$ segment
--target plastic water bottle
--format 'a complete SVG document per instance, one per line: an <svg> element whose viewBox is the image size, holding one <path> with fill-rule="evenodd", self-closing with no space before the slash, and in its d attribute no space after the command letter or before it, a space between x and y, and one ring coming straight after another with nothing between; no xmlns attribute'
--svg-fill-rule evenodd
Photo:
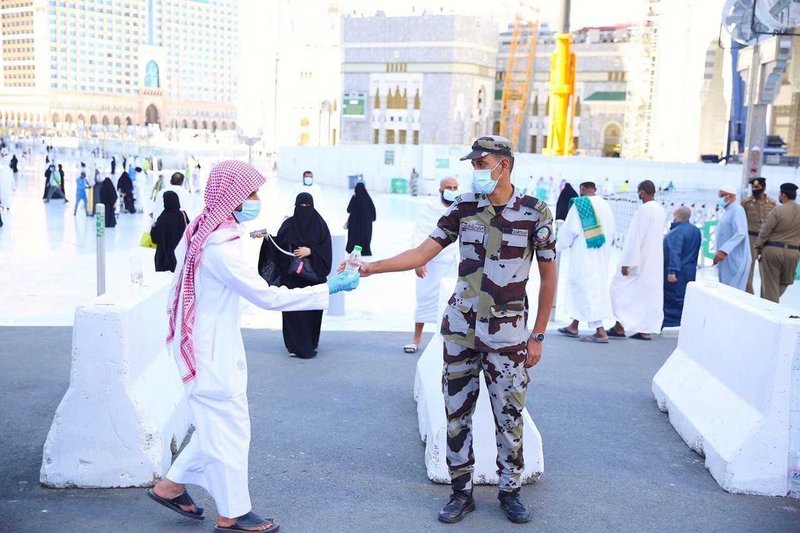
<svg viewBox="0 0 800 533"><path fill-rule="evenodd" d="M359 274L360 267L362 263L361 260L361 255L362 247L357 245L356 245L346 260L345 273L354 273Z"/></svg>

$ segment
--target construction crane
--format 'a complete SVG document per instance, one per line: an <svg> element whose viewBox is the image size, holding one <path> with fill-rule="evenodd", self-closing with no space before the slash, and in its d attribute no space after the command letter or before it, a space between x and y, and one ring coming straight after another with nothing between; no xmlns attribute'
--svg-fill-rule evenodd
<svg viewBox="0 0 800 533"><path fill-rule="evenodd" d="M523 22L522 16L517 13L512 33L509 54L506 66L501 101L500 135L511 140L513 144L518 144L529 100L531 82L534 70L536 45L538 37L538 22ZM530 34L528 38L528 45L527 56L524 70L516 70L517 52L522 40L522 26L530 27Z"/></svg>
<svg viewBox="0 0 800 533"><path fill-rule="evenodd" d="M570 0L562 0L562 22L561 33L557 34L555 48L551 58L551 64L549 98L550 104L549 111L549 131L544 153L549 155L566 156L574 154L573 130L574 112L575 78L576 60L571 48L572 38L569 32Z"/></svg>

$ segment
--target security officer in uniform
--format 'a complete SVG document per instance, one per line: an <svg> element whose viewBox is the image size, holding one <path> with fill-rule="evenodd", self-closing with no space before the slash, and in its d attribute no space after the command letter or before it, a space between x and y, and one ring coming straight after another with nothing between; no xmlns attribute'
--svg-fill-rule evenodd
<svg viewBox="0 0 800 533"><path fill-rule="evenodd" d="M510 181L514 161L510 140L497 136L485 136L477 139L463 160L472 160L474 193L461 194L441 218L432 234L419 246L386 260L362 264L362 275L411 270L426 264L445 247L459 241L460 255L458 282L444 315L441 330L444 341L443 389L448 422L447 460L452 482L452 496L438 515L440 521L454 524L476 508L472 494L472 475L474 468L473 442L471 421L480 389L480 373L483 369L495 420L500 504L508 519L517 523L529 522L531 517L520 497L521 475L524 469L522 414L525 404L529 368L537 364L542 354L542 344L556 289L555 239L552 214L546 204L514 187ZM527 329L528 305L526 290L531 264L536 259L541 280L535 321L531 332Z"/></svg>
<svg viewBox="0 0 800 533"><path fill-rule="evenodd" d="M768 300L778 303L786 288L794 282L797 267L800 260L800 206L796 202L798 186L792 183L785 183L780 186L779 204L769 214L760 232L755 245L756 251L759 256L762 276L761 287L761 297Z"/></svg>
<svg viewBox="0 0 800 533"><path fill-rule="evenodd" d="M775 201L767 196L765 191L766 185L766 180L762 177L754 177L749 180L751 187L752 195L742 201L742 205L745 211L748 227L749 240L751 249L751 264L746 289L747 293L754 294L753 285L754 270L757 254L755 250L755 243L764 222L769 214L776 205Z"/></svg>

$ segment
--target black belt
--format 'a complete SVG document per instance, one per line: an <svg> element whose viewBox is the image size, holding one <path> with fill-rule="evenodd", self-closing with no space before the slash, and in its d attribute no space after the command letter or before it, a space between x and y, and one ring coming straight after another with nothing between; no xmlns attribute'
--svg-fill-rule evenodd
<svg viewBox="0 0 800 533"><path fill-rule="evenodd" d="M756 238L759 234L759 232L757 231L748 231L749 235L752 236L756 236Z"/></svg>
<svg viewBox="0 0 800 533"><path fill-rule="evenodd" d="M765 246L775 247L780 248L792 250L796 250L800 251L800 245L796 245L790 244L774 241L766 241Z"/></svg>

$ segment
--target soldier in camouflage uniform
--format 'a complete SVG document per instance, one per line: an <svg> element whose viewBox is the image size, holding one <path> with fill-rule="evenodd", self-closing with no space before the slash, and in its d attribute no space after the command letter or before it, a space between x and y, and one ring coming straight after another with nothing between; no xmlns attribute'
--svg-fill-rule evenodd
<svg viewBox="0 0 800 533"><path fill-rule="evenodd" d="M746 292L754 295L753 286L753 280L756 258L758 254L755 249L755 244L761 229L769 214L776 207L776 202L767 196L765 191L766 181L764 177L755 177L748 180L751 186L752 196L747 197L742 201L742 205L745 211L748 227L749 240L751 252L751 264L746 288Z"/></svg>
<svg viewBox="0 0 800 533"><path fill-rule="evenodd" d="M522 192L510 183L514 159L509 141L496 135L476 139L471 152L461 160L471 160L474 169L473 184L476 193L462 194L439 221L432 235L416 248L389 259L362 265L362 275L410 270L427 263L445 247L458 241L460 247L459 278L443 319L441 330L444 340L443 390L448 423L447 460L451 475L453 494L439 515L440 522L457 522L475 508L472 492L472 473L474 469L471 422L479 392L479 377L482 369L489 394L496 426L497 459L501 507L512 522L529 522L530 514L519 499L520 479L524 468L522 415L529 378L527 369L538 363L556 287L555 240L552 215L546 204ZM541 282L536 319L531 334L527 328L528 308L526 288L533 259L537 261Z"/></svg>

